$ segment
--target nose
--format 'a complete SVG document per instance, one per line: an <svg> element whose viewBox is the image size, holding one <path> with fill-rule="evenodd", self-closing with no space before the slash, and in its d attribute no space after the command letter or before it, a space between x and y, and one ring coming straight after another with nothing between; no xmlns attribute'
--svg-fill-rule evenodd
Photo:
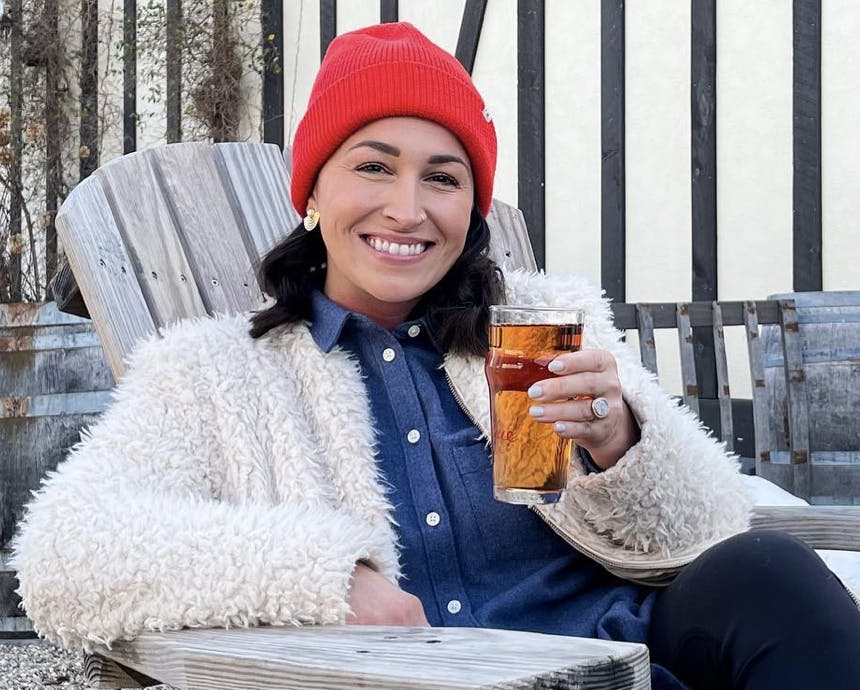
<svg viewBox="0 0 860 690"><path fill-rule="evenodd" d="M396 226L394 230L410 230L420 225L427 220L427 215L424 209L418 182L406 179L400 179L390 187L383 210L384 216L392 220Z"/></svg>

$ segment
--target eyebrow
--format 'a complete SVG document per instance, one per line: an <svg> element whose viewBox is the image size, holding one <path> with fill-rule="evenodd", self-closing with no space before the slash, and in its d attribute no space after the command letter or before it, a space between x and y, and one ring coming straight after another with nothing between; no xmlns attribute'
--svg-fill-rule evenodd
<svg viewBox="0 0 860 690"><path fill-rule="evenodd" d="M394 157L399 157L401 153L400 149L384 142L373 140L364 140L350 147L349 151L362 147L368 147ZM469 166L460 156L445 154L431 155L427 162L432 165L437 165L449 163L459 163L469 170Z"/></svg>

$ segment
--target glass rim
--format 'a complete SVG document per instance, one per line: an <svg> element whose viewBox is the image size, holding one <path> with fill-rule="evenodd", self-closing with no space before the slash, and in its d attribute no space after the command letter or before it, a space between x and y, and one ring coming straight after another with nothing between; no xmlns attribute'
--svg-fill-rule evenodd
<svg viewBox="0 0 860 690"><path fill-rule="evenodd" d="M580 307L545 307L526 305L517 305L498 304L488 306L491 313L506 310L513 310L527 312L575 312L584 315L584 309Z"/></svg>

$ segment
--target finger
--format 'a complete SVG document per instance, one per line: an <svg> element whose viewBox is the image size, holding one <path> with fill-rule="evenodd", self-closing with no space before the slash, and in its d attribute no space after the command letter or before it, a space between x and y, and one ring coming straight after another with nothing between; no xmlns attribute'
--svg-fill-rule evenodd
<svg viewBox="0 0 860 690"><path fill-rule="evenodd" d="M563 374L585 372L589 371L598 372L609 371L616 372L617 364L613 355L605 350L591 349L573 352L565 353L558 356L548 365L548 369L555 374Z"/></svg>
<svg viewBox="0 0 860 690"><path fill-rule="evenodd" d="M530 398L537 401L548 401L568 399L580 396L613 398L620 394L620 385L616 377L607 372L598 373L589 371L557 377L553 379L545 379L537 382L528 389L527 393Z"/></svg>
<svg viewBox="0 0 860 690"><path fill-rule="evenodd" d="M563 438L575 440L593 438L595 434L594 422L589 422L559 421L554 423L553 428L556 433Z"/></svg>
<svg viewBox="0 0 860 690"><path fill-rule="evenodd" d="M532 418L538 421L549 423L560 421L583 422L593 422L596 418L591 406L592 398L536 405L530 406L529 413Z"/></svg>

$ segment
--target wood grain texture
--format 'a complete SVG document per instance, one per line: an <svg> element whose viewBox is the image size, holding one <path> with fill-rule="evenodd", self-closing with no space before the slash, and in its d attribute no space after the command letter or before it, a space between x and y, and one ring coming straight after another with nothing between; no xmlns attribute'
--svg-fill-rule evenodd
<svg viewBox="0 0 860 690"><path fill-rule="evenodd" d="M677 331L679 346L682 381L682 398L684 403L698 415L699 412L698 389L696 375L696 366L693 342L693 336L689 313L689 303L677 303Z"/></svg>
<svg viewBox="0 0 860 690"><path fill-rule="evenodd" d="M756 506L753 513L751 528L785 531L801 539L813 548L855 551L860 551L860 506Z"/></svg>
<svg viewBox="0 0 860 690"><path fill-rule="evenodd" d="M142 151L122 158L99 169L96 174L103 184L120 235L132 261L134 270L154 323L160 328L187 317L206 315L206 310L199 291L192 278L192 272L167 201L158 180L159 171L154 168L152 151ZM186 174L194 178L194 172L189 170Z"/></svg>
<svg viewBox="0 0 860 690"><path fill-rule="evenodd" d="M256 280L252 257L256 252L252 240L244 234L235 217L214 162L211 145L204 143L185 143L148 150L157 174L156 178L168 203L177 232L205 307L209 313L233 313L247 311L258 307L264 302Z"/></svg>
<svg viewBox="0 0 860 690"><path fill-rule="evenodd" d="M116 690L142 688L158 684L158 681L123 667L111 660L97 654L85 654L84 659L83 675L88 687L100 690Z"/></svg>
<svg viewBox="0 0 860 690"><path fill-rule="evenodd" d="M313 626L302 628L262 628L239 630L185 630L167 633L146 633L132 642L116 644L112 650L99 649L99 653L123 665L181 689L244 690L321 688L352 690L356 688L433 690L472 688L575 688L585 690L607 688L650 689L650 672L647 649L642 645L510 631L468 628L398 628L350 626Z"/></svg>
<svg viewBox="0 0 860 690"><path fill-rule="evenodd" d="M489 254L491 259L499 266L505 269L525 268L533 271L537 270L537 265L528 234L523 214L520 210L494 198L487 220L491 234Z"/></svg>
<svg viewBox="0 0 860 690"><path fill-rule="evenodd" d="M656 342L654 334L653 314L651 305L642 303L635 305L636 309L636 316L639 340L640 358L643 366L657 376L659 376L656 352Z"/></svg>
<svg viewBox="0 0 860 690"><path fill-rule="evenodd" d="M290 198L290 179L280 150L276 146L244 143L226 143L216 145L213 150L214 160L235 216L242 230L251 240L255 265L273 247L288 236L301 222L301 218L292 205Z"/></svg>
<svg viewBox="0 0 860 690"><path fill-rule="evenodd" d="M62 205L57 220L58 233L66 252L67 257L104 348L109 365L115 379L119 379L125 369L124 359L131 351L139 339L155 332L156 328L134 273L132 261L124 245L100 180L95 175L78 185Z"/></svg>
<svg viewBox="0 0 860 690"><path fill-rule="evenodd" d="M792 300L780 300L781 318L781 332L785 365L784 369L787 395L787 405L789 421L789 448L791 455L791 463L794 467L793 487L791 491L797 496L806 499L810 497L809 432L809 419L805 377L796 308Z"/></svg>
<svg viewBox="0 0 860 690"><path fill-rule="evenodd" d="M770 424L767 414L767 403L765 389L765 381L757 306L754 301L745 302L744 317L753 402L754 428L755 432L756 474L762 474L765 470L765 465L770 462L770 453L772 446L772 440L770 432Z"/></svg>
<svg viewBox="0 0 860 690"><path fill-rule="evenodd" d="M722 320L722 310L718 302L712 302L713 313L713 334L714 352L717 380L717 389L720 411L720 438L726 445L726 450L730 452L734 450L734 437L731 400L723 325Z"/></svg>

